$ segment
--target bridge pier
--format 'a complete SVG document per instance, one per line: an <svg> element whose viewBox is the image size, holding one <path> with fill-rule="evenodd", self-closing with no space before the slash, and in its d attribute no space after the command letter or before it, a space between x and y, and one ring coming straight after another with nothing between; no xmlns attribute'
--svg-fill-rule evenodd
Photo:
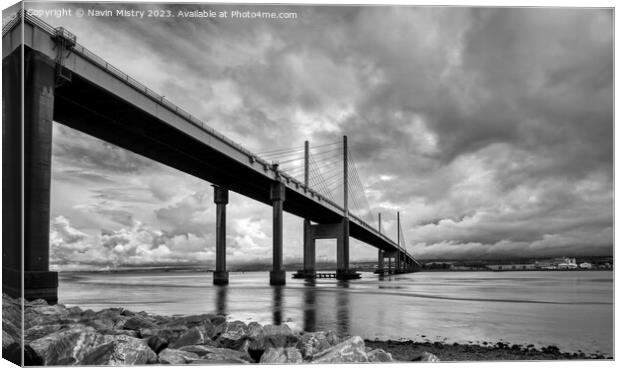
<svg viewBox="0 0 620 368"><path fill-rule="evenodd" d="M218 285L227 285L229 282L229 274L226 268L226 206L228 203L228 189L213 185L214 191L214 202L216 205L216 268L213 277L213 284Z"/></svg>
<svg viewBox="0 0 620 368"><path fill-rule="evenodd" d="M380 249L378 251L378 264L376 272L382 274L384 271L384 251Z"/></svg>
<svg viewBox="0 0 620 368"><path fill-rule="evenodd" d="M297 272L294 276L296 278L313 278L316 273L316 267L315 252L317 239L336 239L337 243L337 262L336 279L355 279L359 278L358 272L352 272L349 268L349 224L348 219L344 218L340 223L330 224L316 224L312 225L308 220L304 220L304 269Z"/></svg>
<svg viewBox="0 0 620 368"><path fill-rule="evenodd" d="M313 279L316 273L316 242L314 236L313 229L310 220L306 219L305 218L303 226L303 238L304 236L303 245L304 250L303 255L303 270L299 270L294 276L296 278L300 278Z"/></svg>
<svg viewBox="0 0 620 368"><path fill-rule="evenodd" d="M270 192L270 197L272 201L273 211L273 269L270 273L270 285L283 285L286 283L285 278L285 272L283 268L283 203L285 199L285 185L279 181L272 184Z"/></svg>
<svg viewBox="0 0 620 368"><path fill-rule="evenodd" d="M52 124L54 111L55 63L50 59L37 52L28 49L24 50L24 76L22 92L21 70L22 66L21 48L3 59L3 94L11 97L3 107L3 197L4 201L2 218L3 226L2 244L3 254L3 291L14 297L23 297L28 300L41 298L53 304L57 303L58 274L49 270L50 185L51 177ZM23 125L22 122L22 102L23 104Z"/></svg>

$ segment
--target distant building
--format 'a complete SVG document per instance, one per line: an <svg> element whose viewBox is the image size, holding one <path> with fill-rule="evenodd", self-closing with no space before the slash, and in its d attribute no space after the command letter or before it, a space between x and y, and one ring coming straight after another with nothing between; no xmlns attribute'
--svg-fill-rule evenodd
<svg viewBox="0 0 620 368"><path fill-rule="evenodd" d="M488 268L494 271L514 271L533 270L537 267L533 264L510 264L508 265L487 265L487 269Z"/></svg>
<svg viewBox="0 0 620 368"><path fill-rule="evenodd" d="M577 269L578 267L577 263L575 258L564 258L562 262L557 265L558 269Z"/></svg>

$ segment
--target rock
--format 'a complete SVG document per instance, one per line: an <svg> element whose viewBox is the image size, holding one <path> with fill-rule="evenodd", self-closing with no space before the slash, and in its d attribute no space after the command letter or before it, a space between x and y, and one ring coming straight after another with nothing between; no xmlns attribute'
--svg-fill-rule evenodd
<svg viewBox="0 0 620 368"><path fill-rule="evenodd" d="M295 347L299 340L299 336L292 331L288 325L267 325L263 327L254 321L247 326L247 337L249 341L243 346L255 360L259 360L264 351L270 348L276 348Z"/></svg>
<svg viewBox="0 0 620 368"><path fill-rule="evenodd" d="M30 346L43 361L45 365L70 365L81 361L83 357L91 348L100 343L101 335L95 332L92 327L78 326L55 332L30 342Z"/></svg>
<svg viewBox="0 0 620 368"><path fill-rule="evenodd" d="M314 355L333 346L338 344L340 340L334 332L330 331L318 331L320 332L305 333L301 336L297 346L301 352L303 357L306 359L310 358Z"/></svg>
<svg viewBox="0 0 620 368"><path fill-rule="evenodd" d="M26 300L24 303L25 306L31 306L44 305L48 305L47 301L46 301L43 299L39 298L31 301Z"/></svg>
<svg viewBox="0 0 620 368"><path fill-rule="evenodd" d="M104 329L98 330L98 332L104 335L123 335L136 338L139 338L139 334L138 331L132 330L121 330L107 329L108 328Z"/></svg>
<svg viewBox="0 0 620 368"><path fill-rule="evenodd" d="M147 338L146 337L146 342L149 347L157 354L168 346L168 342L165 340L157 336L151 336Z"/></svg>
<svg viewBox="0 0 620 368"><path fill-rule="evenodd" d="M202 324L194 326L200 329L203 333L206 338L207 336L210 340L211 339L215 338L216 330L216 326L212 324L210 320L205 320Z"/></svg>
<svg viewBox="0 0 620 368"><path fill-rule="evenodd" d="M62 329L66 325L56 324L52 324L50 325L42 325L34 326L26 330L24 334L24 341L29 342L35 340L50 334L58 331Z"/></svg>
<svg viewBox="0 0 620 368"><path fill-rule="evenodd" d="M263 333L266 347L292 347L296 345L299 341L299 337L292 331L288 325L284 324L282 325L267 325L263 327Z"/></svg>
<svg viewBox="0 0 620 368"><path fill-rule="evenodd" d="M199 359L198 355L194 353L182 350L166 348L159 353L158 357L159 363L166 364L176 364L176 365L189 363L191 361Z"/></svg>
<svg viewBox="0 0 620 368"><path fill-rule="evenodd" d="M125 323L129 318L120 314L122 312L122 308L108 308L92 314L88 311L85 311L82 315L82 320L89 319L104 321L105 324L111 326L111 328L115 328L122 329Z"/></svg>
<svg viewBox="0 0 620 368"><path fill-rule="evenodd" d="M11 362L16 365L21 366L22 364L22 352L21 345L17 342L13 342L5 345L4 336L3 339L2 358L7 360ZM39 357L38 356L35 352L35 356ZM40 362L42 360L39 358Z"/></svg>
<svg viewBox="0 0 620 368"><path fill-rule="evenodd" d="M157 356L148 346L145 342L139 339L123 335L105 335L101 340L102 343L98 345L90 351L80 360L76 364L83 365L137 365L152 364L157 362Z"/></svg>
<svg viewBox="0 0 620 368"><path fill-rule="evenodd" d="M427 352L423 352L421 355L413 359L412 360L412 361L429 362L439 362L440 360L438 357L431 353Z"/></svg>
<svg viewBox="0 0 620 368"><path fill-rule="evenodd" d="M141 329L148 328L155 328L158 326L146 318L138 315L134 315L125 321L122 328L126 330L135 330L137 331Z"/></svg>
<svg viewBox="0 0 620 368"><path fill-rule="evenodd" d="M5 317L4 310L2 312L3 316L2 317L2 347L3 349L7 347L13 343L19 343L21 340L21 328L16 325L20 320L14 321L9 319Z"/></svg>
<svg viewBox="0 0 620 368"><path fill-rule="evenodd" d="M209 359L214 360L226 360L231 359L236 361L240 361L253 363L254 361L250 355L245 352L241 351L224 348L219 348L210 346L200 345L195 345L191 346L186 346L179 349L184 351L191 352L197 354L201 358Z"/></svg>
<svg viewBox="0 0 620 368"><path fill-rule="evenodd" d="M284 364L303 363L303 359L301 353L297 348L293 347L288 347L284 348L280 347L276 348L272 348L270 347L263 353L260 359L260 363L273 364Z"/></svg>
<svg viewBox="0 0 620 368"><path fill-rule="evenodd" d="M368 358L365 351L365 347L363 339L359 336L354 336L339 344L313 355L312 359L312 363L330 363L353 362L368 362Z"/></svg>
<svg viewBox="0 0 620 368"><path fill-rule="evenodd" d="M43 360L29 345L25 345L23 355L24 353L24 365L27 366L40 366L44 364Z"/></svg>
<svg viewBox="0 0 620 368"><path fill-rule="evenodd" d="M215 317L211 318L211 322L214 326L218 326L224 324L226 321L226 317L221 315L216 315Z"/></svg>
<svg viewBox="0 0 620 368"><path fill-rule="evenodd" d="M174 325L179 324L187 326L188 328L195 327L200 325L204 325L206 323L212 324L211 319L217 316L210 314L202 314L200 315L194 315L179 317L173 319L166 324Z"/></svg>
<svg viewBox="0 0 620 368"><path fill-rule="evenodd" d="M248 364L250 363L244 360L240 360L233 357L228 358L217 356L211 359L204 358L206 359L201 359L195 360L188 364L199 365L211 365L232 364Z"/></svg>
<svg viewBox="0 0 620 368"><path fill-rule="evenodd" d="M180 325L175 326L160 327L153 329L139 329L139 335L144 338L152 336L156 336L166 341L170 344L174 342L183 334L188 330L186 326Z"/></svg>
<svg viewBox="0 0 620 368"><path fill-rule="evenodd" d="M205 343L205 338L203 333L198 327L193 327L186 332L177 339L174 343L170 344L170 347L174 349L189 345L199 345Z"/></svg>
<svg viewBox="0 0 620 368"><path fill-rule="evenodd" d="M135 313L129 310L125 309L123 309L120 313L121 315L130 317L135 315Z"/></svg>
<svg viewBox="0 0 620 368"><path fill-rule="evenodd" d="M367 352L368 361L371 362L393 362L394 360L391 354L381 349L377 349Z"/></svg>
<svg viewBox="0 0 620 368"><path fill-rule="evenodd" d="M247 339L248 327L241 321L236 321L232 322L226 323L223 331L218 338L217 343L222 347L231 349L235 350L241 348Z"/></svg>

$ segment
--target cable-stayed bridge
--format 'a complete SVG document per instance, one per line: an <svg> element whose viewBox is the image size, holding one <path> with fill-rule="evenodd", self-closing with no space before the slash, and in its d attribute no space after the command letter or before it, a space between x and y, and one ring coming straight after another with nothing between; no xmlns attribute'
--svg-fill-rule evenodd
<svg viewBox="0 0 620 368"><path fill-rule="evenodd" d="M49 270L49 229L52 120L203 179L213 184L216 209L216 266L214 284L228 283L226 267L226 210L229 189L273 207L273 261L270 284L284 284L282 233L283 210L304 219L304 266L297 277L315 277L315 239L337 239L337 279L357 278L358 274L349 268L349 238L353 237L378 249L379 273L385 269L384 259L388 260L389 272L410 272L419 269L419 264L406 249L400 225L396 242L384 234L371 211L359 173L345 137L341 141L256 153L231 140L80 45L74 35L62 28L54 28L34 16L17 17L3 27L3 91L5 98L3 128L3 290L12 295L20 295L23 286L26 299L44 298L53 303L57 298L58 274Z"/></svg>

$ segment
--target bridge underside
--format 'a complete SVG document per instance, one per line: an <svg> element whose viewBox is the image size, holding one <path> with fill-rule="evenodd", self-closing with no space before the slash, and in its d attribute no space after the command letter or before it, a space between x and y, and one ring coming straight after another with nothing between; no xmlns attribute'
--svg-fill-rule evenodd
<svg viewBox="0 0 620 368"><path fill-rule="evenodd" d="M230 190L274 207L274 269L271 283L284 283L282 274L281 213L285 211L317 224L340 224L337 236L329 235L338 239L338 273L344 278L348 278L348 235L386 252L394 251L394 247L379 236L317 201L259 171L249 169L247 164L216 149L205 132L188 124L182 127L161 119L158 111L148 111L93 80L73 71L70 81L59 82L56 61L39 51L24 45L24 61L19 46L3 57L3 94L12 98L5 99L3 127L3 228L3 290L14 296L21 295L21 259L24 258L24 281L25 297L29 299L41 297L55 303L58 283L56 273L49 271L49 221L52 120L205 180L226 191ZM218 283L226 283L228 276L220 254L225 251L225 235L218 239ZM216 201L220 236L225 228L225 200ZM130 87L119 81L105 81L125 91ZM21 68L24 72L24 91L21 90ZM24 105L23 129L21 112ZM21 193L24 199L22 212ZM165 108L157 105L155 110Z"/></svg>

